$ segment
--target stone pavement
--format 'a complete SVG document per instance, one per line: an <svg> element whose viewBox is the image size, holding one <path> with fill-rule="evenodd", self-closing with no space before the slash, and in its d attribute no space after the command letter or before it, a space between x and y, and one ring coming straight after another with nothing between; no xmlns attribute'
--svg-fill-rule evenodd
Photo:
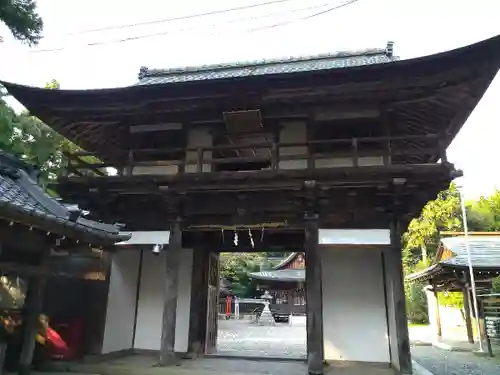
<svg viewBox="0 0 500 375"><path fill-rule="evenodd" d="M284 323L277 323L273 326L267 325L259 325L255 323L251 323L247 320L219 320L219 326L217 348L217 354L227 356L257 357L272 358L304 359L307 357L306 342L306 317L298 316L300 317L293 317L291 325Z"/></svg>
<svg viewBox="0 0 500 375"><path fill-rule="evenodd" d="M462 352L451 352L428 346L414 346L412 349L412 358L418 363L435 375L500 375L500 358L491 358L479 357L472 353Z"/></svg>
<svg viewBox="0 0 500 375"><path fill-rule="evenodd" d="M410 326L409 329L410 341L414 344L431 344L436 342L437 338L436 334L433 329L430 325L423 325L421 326ZM458 345L463 344L468 344L466 335L465 330L457 329L453 330L443 330L443 341L446 342L453 343Z"/></svg>
<svg viewBox="0 0 500 375"><path fill-rule="evenodd" d="M76 371L81 374L110 375L252 375L307 375L307 366L305 362L295 361L250 360L231 358L231 359L215 357L180 361L178 366L162 367L154 366L157 362L156 356L138 355L133 355L120 359L111 360L101 364L72 366L71 373ZM386 367L355 364L340 363L325 367L325 375L393 375L393 371ZM56 375L56 373L45 373L45 375Z"/></svg>

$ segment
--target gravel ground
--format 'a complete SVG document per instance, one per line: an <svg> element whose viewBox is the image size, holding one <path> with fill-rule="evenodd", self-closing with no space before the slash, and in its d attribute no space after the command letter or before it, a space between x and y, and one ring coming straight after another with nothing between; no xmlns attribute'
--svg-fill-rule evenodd
<svg viewBox="0 0 500 375"><path fill-rule="evenodd" d="M500 358L487 358L479 357L472 353L458 352L450 352L426 346L412 348L412 358L435 375L500 375Z"/></svg>
<svg viewBox="0 0 500 375"><path fill-rule="evenodd" d="M217 348L217 354L224 355L256 357L272 358L274 357L296 359L304 359L307 357L306 344L306 322L305 317L294 317L291 326L285 323L277 323L274 326L253 324L243 320L238 321L232 320L219 320L219 326Z"/></svg>

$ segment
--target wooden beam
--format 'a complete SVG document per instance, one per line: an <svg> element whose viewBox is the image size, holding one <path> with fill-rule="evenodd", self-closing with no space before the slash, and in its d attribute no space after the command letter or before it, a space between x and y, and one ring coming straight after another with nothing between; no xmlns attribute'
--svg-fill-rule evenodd
<svg viewBox="0 0 500 375"><path fill-rule="evenodd" d="M7 221L5 220L0 220L0 236L2 245L7 247L8 246L20 251L40 251L40 243L47 243L47 234L35 228L30 229L30 227L25 225Z"/></svg>
<svg viewBox="0 0 500 375"><path fill-rule="evenodd" d="M188 343L188 352L196 356L204 354L206 331L207 302L208 292L208 273L210 252L205 248L195 248L193 252L193 259L192 282L191 293L190 316L189 334Z"/></svg>
<svg viewBox="0 0 500 375"><path fill-rule="evenodd" d="M31 277L39 277L44 276L50 271L45 267L36 266L14 262L0 262L0 272L5 273L14 273L20 276Z"/></svg>
<svg viewBox="0 0 500 375"><path fill-rule="evenodd" d="M439 164L394 164L385 166L340 167L332 168L318 168L311 171L303 169L281 171L264 170L251 174L251 179L247 173L236 172L212 173L189 173L173 175L148 175L93 177L86 176L82 177L61 177L55 188L60 189L71 186L71 190L78 189L78 187L93 188L103 187L109 190L137 187L141 185L150 187L167 186L171 190L201 191L215 188L215 184L230 184L235 185L240 183L240 189L246 186L247 190L252 185L258 185L259 190L263 188L262 183L272 187L275 182L275 189L283 189L284 183L288 182L290 187L300 188L300 180L311 178L326 186L347 186L351 184L372 184L376 186L382 183L392 182L394 178L405 178L408 183L436 182L441 181L445 182L451 180L455 171L451 166ZM296 185L299 179L299 186Z"/></svg>
<svg viewBox="0 0 500 375"><path fill-rule="evenodd" d="M437 288L434 285L433 289L433 293L435 300L436 305L435 308L435 315L436 321L437 335L438 339L442 339L442 327L440 313L438 294Z"/></svg>
<svg viewBox="0 0 500 375"><path fill-rule="evenodd" d="M305 218L305 246L306 268L306 299L307 321L307 343L308 373L314 375L319 375L323 374L324 351L323 342L322 276L322 272L321 261L319 251L319 238L318 219L317 215L310 213Z"/></svg>
<svg viewBox="0 0 500 375"><path fill-rule="evenodd" d="M468 288L469 287L463 286L462 289L464 305L465 322L468 341L470 344L474 343L474 338L472 326L471 312L470 295Z"/></svg>
<svg viewBox="0 0 500 375"><path fill-rule="evenodd" d="M44 295L48 272L44 271L38 276L29 278L28 288L24 306L23 319L23 336L22 347L19 362L18 375L29 375L36 343L36 337L38 330L40 316L42 312ZM47 270L49 266L50 252L50 247L46 245L46 247L41 251L40 268Z"/></svg>
<svg viewBox="0 0 500 375"><path fill-rule="evenodd" d="M390 360L392 365L400 374L412 374L412 366L410 350L410 344L406 311L406 303L404 287L404 280L402 262L402 251L400 223L398 217L393 217L391 221L390 235L391 239L391 247L387 253L386 258L387 262L386 266L387 278L392 286L389 289L390 294L387 298L392 298L394 309L395 326L394 328L395 332L390 332L390 337L395 337L395 343L391 342L391 347L396 348L398 355Z"/></svg>
<svg viewBox="0 0 500 375"><path fill-rule="evenodd" d="M175 335L178 289L178 271L180 260L180 253L182 249L182 233L180 227L180 221L176 220L171 224L169 245L165 251L165 265L166 271L164 283L164 302L162 322L162 328L160 354L160 366L172 365L176 363L175 350Z"/></svg>

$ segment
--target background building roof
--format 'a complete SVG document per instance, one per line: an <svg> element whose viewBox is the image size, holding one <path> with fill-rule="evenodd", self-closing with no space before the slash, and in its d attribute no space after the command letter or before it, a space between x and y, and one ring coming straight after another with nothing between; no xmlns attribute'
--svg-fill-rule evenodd
<svg viewBox="0 0 500 375"><path fill-rule="evenodd" d="M469 246L471 254L471 259L473 267L496 267L500 268L500 236L469 236ZM438 263L455 266L468 266L468 260L466 244L466 240L464 236L444 238L441 241L442 246L450 250L455 255L445 260L438 260Z"/></svg>
<svg viewBox="0 0 500 375"><path fill-rule="evenodd" d="M454 237L442 238L436 257L432 265L423 270L411 274L406 277L409 280L424 280L434 277L445 269L464 268L469 266L466 243L466 238L463 236ZM469 236L469 245L471 256L471 263L474 269L491 270L500 270L500 236Z"/></svg>
<svg viewBox="0 0 500 375"><path fill-rule="evenodd" d="M305 269L281 269L279 270L265 271L249 273L249 276L255 279L261 280L272 281L295 282L305 282Z"/></svg>

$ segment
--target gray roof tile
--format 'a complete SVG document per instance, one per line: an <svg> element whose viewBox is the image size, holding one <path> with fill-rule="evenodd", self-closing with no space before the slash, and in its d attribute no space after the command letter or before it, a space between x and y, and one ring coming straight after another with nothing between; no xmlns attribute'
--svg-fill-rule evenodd
<svg viewBox="0 0 500 375"><path fill-rule="evenodd" d="M292 281L301 282L305 281L305 269L282 269L280 270L265 271L249 273L249 276L255 279L263 280L276 281Z"/></svg>
<svg viewBox="0 0 500 375"><path fill-rule="evenodd" d="M97 222L80 217L75 220L71 220L72 212L68 207L46 194L37 181L37 170L4 152L0 150L0 217L23 224L36 226L43 230L56 233L58 229L64 230L70 228L75 235L92 243L112 243L128 239L128 236L119 235L119 228L115 226Z"/></svg>
<svg viewBox="0 0 500 375"><path fill-rule="evenodd" d="M471 254L471 262L473 267L492 268L500 267L500 236L469 236L469 246ZM443 238L441 241L444 246L453 252L456 256L444 261L439 262L444 265L459 266L468 266L468 260L466 242L465 237L461 236L455 237Z"/></svg>
<svg viewBox="0 0 500 375"><path fill-rule="evenodd" d="M138 85L163 84L196 81L235 78L276 74L282 74L317 71L386 63L398 60L392 53L392 44L390 41L385 49L371 49L359 51L341 52L317 55L255 61L217 64L194 67L186 67L167 69L149 69L145 66L140 69Z"/></svg>

